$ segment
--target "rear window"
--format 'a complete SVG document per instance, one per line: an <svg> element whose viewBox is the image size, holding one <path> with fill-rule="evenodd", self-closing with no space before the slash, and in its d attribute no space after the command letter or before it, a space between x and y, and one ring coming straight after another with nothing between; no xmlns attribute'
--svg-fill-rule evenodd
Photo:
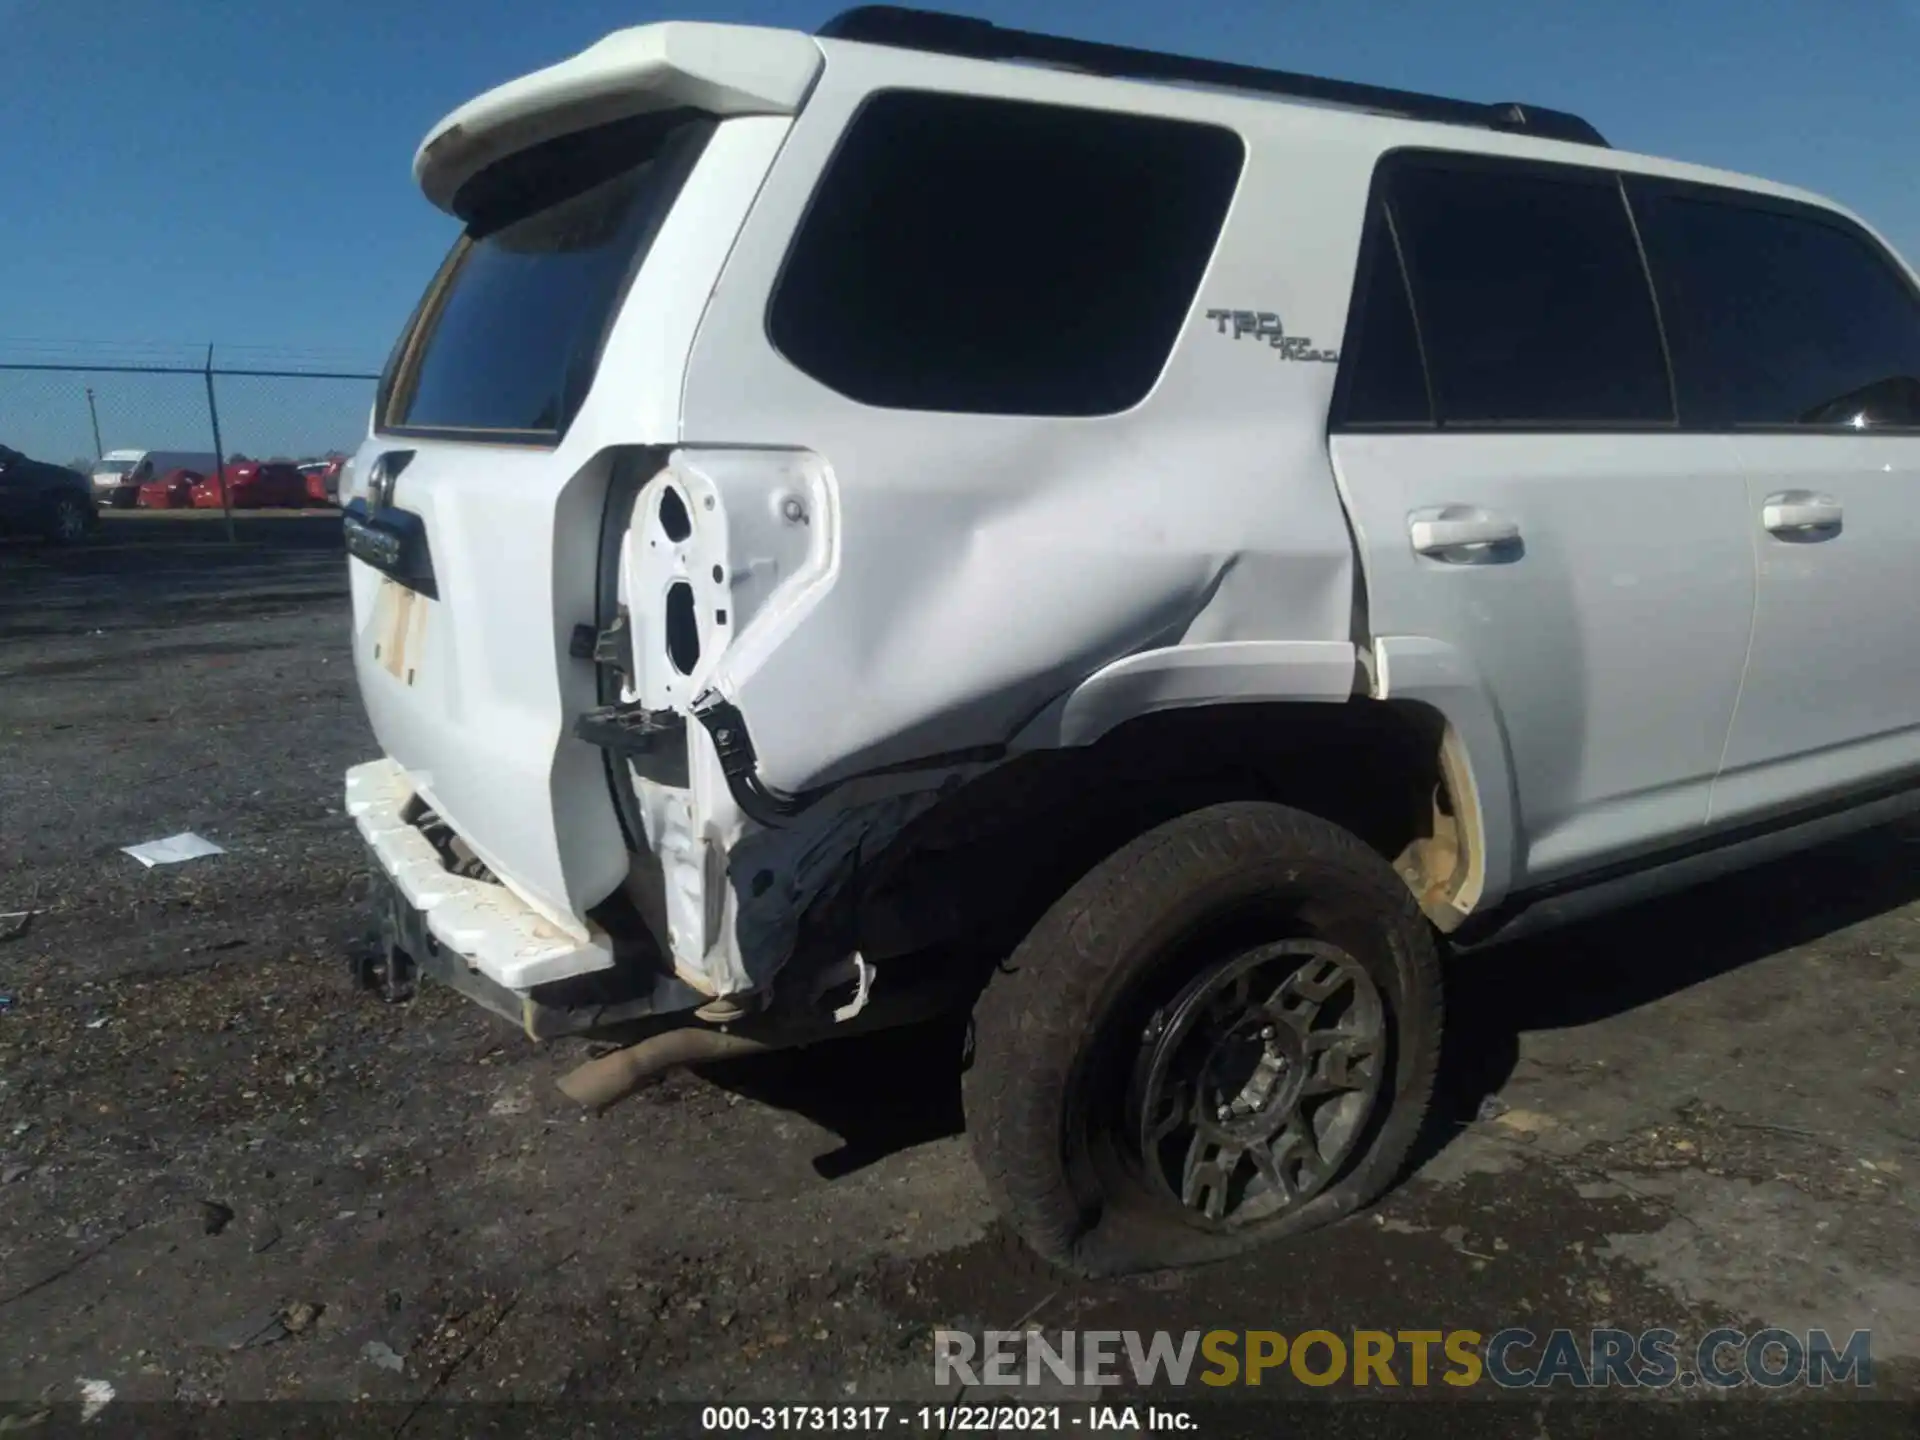
<svg viewBox="0 0 1920 1440"><path fill-rule="evenodd" d="M713 121L686 111L619 122L526 150L482 173L456 196L455 208L469 221L400 346L382 393L383 428L407 432L487 432L489 437L551 442L563 433L586 396L608 330L631 277L713 129Z"/></svg>
<svg viewBox="0 0 1920 1440"><path fill-rule="evenodd" d="M1195 123L979 97L893 91L866 102L828 169L788 257L769 315L769 336L789 362L850 399L873 406L930 411L1077 416L1117 413L1140 402L1156 382L1191 307L1240 175L1244 148L1234 132Z"/></svg>

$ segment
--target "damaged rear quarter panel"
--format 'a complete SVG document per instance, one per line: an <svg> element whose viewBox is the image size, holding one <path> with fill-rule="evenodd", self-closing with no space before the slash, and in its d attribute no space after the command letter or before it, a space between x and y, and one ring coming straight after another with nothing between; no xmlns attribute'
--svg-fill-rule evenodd
<svg viewBox="0 0 1920 1440"><path fill-rule="evenodd" d="M725 667L715 680L746 717L767 783L792 791L926 756L1009 741L1024 723L1106 664L1143 650L1179 644L1260 640L1353 641L1354 557L1324 444L1334 365L1285 362L1270 346L1234 342L1205 313L1254 305L1281 314L1291 335L1340 336L1368 168L1349 157L1316 157L1310 169L1349 177L1333 205L1300 170L1325 133L1290 120L1280 107L1220 96L1215 121L1241 131L1247 160L1224 234L1159 383L1134 410L1095 419L911 413L859 405L805 375L773 350L764 320L786 250L839 136L871 85L910 86L915 57L836 50L736 242L689 359L683 440L803 451L817 458L835 493L839 533L831 578L780 644ZM978 71L980 91L1061 101L1066 78L1087 103L1193 117L1192 99L1110 82L992 67ZM752 649L752 626L732 642Z"/></svg>
<svg viewBox="0 0 1920 1440"><path fill-rule="evenodd" d="M1355 636L1353 553L1326 452L1325 419L1335 366L1287 362L1271 347L1233 341L1206 312L1252 306L1283 315L1289 334L1340 337L1369 165L1335 157L1356 179L1332 203L1296 174L1312 150L1280 108L1218 96L1218 122L1241 130L1248 158L1228 224L1159 382L1133 410L1099 419L965 415L875 409L844 398L790 365L767 340L765 313L788 245L840 132L879 72L856 52L836 51L749 215L693 345L675 468L724 491L728 516L762 505L782 454L824 491L813 576L746 617L695 684L711 684L745 716L765 783L790 793L955 751L1004 744L1106 665L1144 651L1183 645L1294 641L1349 648ZM710 987L762 983L782 962L801 913L845 878L857 855L874 856L954 772L931 770L868 800L841 791L778 832L743 824L697 725L689 748L695 827L729 856L723 938L698 966ZM1062 77L983 69L979 88L1060 99ZM1180 693L1173 703L1329 697L1321 664L1309 695L1287 694L1285 666L1275 668L1277 693ZM766 542L729 520L731 576L749 582ZM1073 79L1089 103L1152 108L1141 87ZM915 57L888 55L883 80L897 86ZM1166 113L1192 116L1190 97Z"/></svg>

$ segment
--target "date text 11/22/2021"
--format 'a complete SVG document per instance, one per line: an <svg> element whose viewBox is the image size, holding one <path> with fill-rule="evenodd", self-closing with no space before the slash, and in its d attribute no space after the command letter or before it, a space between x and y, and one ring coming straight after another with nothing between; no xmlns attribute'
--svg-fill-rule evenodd
<svg viewBox="0 0 1920 1440"><path fill-rule="evenodd" d="M1108 1405L986 1405L900 1406L870 1404L852 1405L707 1406L701 1411L701 1429L710 1432L829 1432L906 1430L912 1433L974 1433L1104 1431L1190 1432L1196 1427L1192 1415L1180 1409L1156 1406Z"/></svg>

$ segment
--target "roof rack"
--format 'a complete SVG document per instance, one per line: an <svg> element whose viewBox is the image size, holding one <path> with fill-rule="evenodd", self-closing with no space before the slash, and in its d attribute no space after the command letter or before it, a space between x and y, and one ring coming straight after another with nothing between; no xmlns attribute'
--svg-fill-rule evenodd
<svg viewBox="0 0 1920 1440"><path fill-rule="evenodd" d="M823 37L992 61L1021 61L1054 64L1108 77L1207 85L1341 105L1413 119L1477 127L1605 147L1608 143L1592 124L1573 114L1510 102L1486 104L1231 63L1002 28L972 17L886 5L850 8L827 21L817 33Z"/></svg>

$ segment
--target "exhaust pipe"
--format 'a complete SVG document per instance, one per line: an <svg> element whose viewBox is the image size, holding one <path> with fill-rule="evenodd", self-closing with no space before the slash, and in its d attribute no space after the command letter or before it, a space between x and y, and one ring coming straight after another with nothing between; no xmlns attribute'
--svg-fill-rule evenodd
<svg viewBox="0 0 1920 1440"><path fill-rule="evenodd" d="M759 1036L749 1036L696 1024L683 1024L576 1067L557 1082L561 1093L584 1107L601 1110L626 1097L651 1078L679 1066L727 1060L814 1044L845 1036L926 1020L970 999L964 984L956 988L951 975L909 985L883 998L873 998L876 969L856 953L840 967L831 967L819 978L826 983L855 983L854 999L826 1015L788 1016L769 1025L767 1016L752 1017ZM715 1007L732 1003L716 1000L696 1014L720 1020Z"/></svg>
<svg viewBox="0 0 1920 1440"><path fill-rule="evenodd" d="M634 1092L646 1081L666 1071L683 1065L733 1059L784 1047L778 1044L715 1030L688 1027L667 1031L576 1067L557 1082L561 1092L576 1103L595 1110L603 1110Z"/></svg>

